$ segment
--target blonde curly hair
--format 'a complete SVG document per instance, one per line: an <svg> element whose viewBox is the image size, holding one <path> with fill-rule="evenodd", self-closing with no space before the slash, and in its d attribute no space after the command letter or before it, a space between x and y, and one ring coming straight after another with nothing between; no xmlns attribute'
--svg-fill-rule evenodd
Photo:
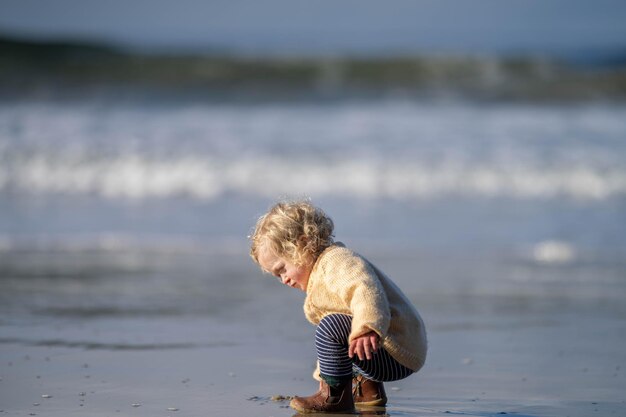
<svg viewBox="0 0 626 417"><path fill-rule="evenodd" d="M283 257L299 266L313 264L322 251L334 243L333 237L334 223L320 208L316 207L309 200L281 201L270 208L268 212L258 219L253 233L250 237L251 241L250 257L259 265L258 257L260 248L265 245L278 256Z"/></svg>

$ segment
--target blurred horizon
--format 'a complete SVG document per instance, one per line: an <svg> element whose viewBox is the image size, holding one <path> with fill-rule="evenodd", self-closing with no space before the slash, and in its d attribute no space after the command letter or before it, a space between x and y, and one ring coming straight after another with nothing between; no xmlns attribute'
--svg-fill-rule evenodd
<svg viewBox="0 0 626 417"><path fill-rule="evenodd" d="M530 55L493 56L428 54L371 56L245 56L223 50L186 53L133 51L110 44L71 40L31 40L7 36L0 33L0 98L4 100L27 99L74 99L151 100L192 102L304 100L370 99L467 99L481 101L579 102L593 100L623 101L626 97L626 52L599 53L566 57Z"/></svg>
<svg viewBox="0 0 626 417"><path fill-rule="evenodd" d="M202 53L216 51L245 55L347 56L402 56L420 54L478 55L541 55L576 58L581 55L623 54L626 49L626 4L613 0L590 2L579 0L543 2L539 1L508 1L482 0L460 3L451 0L381 3L373 1L321 2L310 3L279 0L264 2L263 7L244 1L211 1L187 0L176 3L140 0L105 2L67 0L45 3L32 0L5 0L0 5L0 34L35 41L55 40L105 44L136 52L179 53Z"/></svg>
<svg viewBox="0 0 626 417"><path fill-rule="evenodd" d="M381 3L373 1L317 2L274 0L262 3L186 0L178 2L136 0L105 2L70 0L43 3L33 0L0 2L0 99L96 99L198 102L355 99L466 99L483 101L574 102L594 100L623 101L626 96L626 3L612 0L593 2L556 0L551 2L478 0L461 4L452 0Z"/></svg>

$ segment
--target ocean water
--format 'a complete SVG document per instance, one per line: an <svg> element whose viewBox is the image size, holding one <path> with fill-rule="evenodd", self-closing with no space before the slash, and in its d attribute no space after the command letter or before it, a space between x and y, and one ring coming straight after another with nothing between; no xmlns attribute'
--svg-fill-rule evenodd
<svg viewBox="0 0 626 417"><path fill-rule="evenodd" d="M0 252L5 270L3 280L10 278L16 253L65 254L51 257L61 276L81 252L136 254L137 263L153 250L165 253L245 253L248 234L257 217L279 197L310 197L335 219L336 237L371 252L428 253L453 256L504 258L553 268L551 279L571 284L571 274L558 272L579 266L604 271L584 279L589 285L602 284L606 270L610 281L624 287L624 255L626 251L626 105L603 102L552 104L479 103L462 101L349 100L288 102L208 104L99 100L4 102L0 107ZM474 277L478 287L490 287L490 277ZM27 256L24 268L45 268Z"/></svg>
<svg viewBox="0 0 626 417"><path fill-rule="evenodd" d="M476 206L506 214L518 207L550 216L550 211L564 209L558 216L572 215L573 228L591 224L600 229L618 227L626 191L626 107L621 104L573 104L557 105L445 102L415 102L398 100L344 101L327 103L279 103L215 105L173 105L148 103L86 102L52 103L4 103L0 108L0 192L3 208L0 220L0 234L7 245L16 238L52 236L81 229L95 234L128 227L117 214L143 206L166 210L181 224L165 226L166 232L188 234L182 217L199 209L215 209L212 219L205 218L206 225L218 226L234 207L228 201L249 202L258 212L279 196L302 195L333 205L364 207L355 213L364 213L385 206L390 213L443 205L463 218ZM21 204L35 211L50 208L54 215L54 231L33 224ZM237 229L213 231L207 226L197 234L209 237L239 236ZM598 237L592 245L624 246L622 239L607 235ZM89 226L77 224L84 210L90 210L104 208L90 217ZM406 216L401 221L411 229L416 219ZM458 201L468 205L466 210L456 210ZM154 226L147 231L159 232L164 225ZM509 232L520 234L512 221ZM588 219L591 212L597 213L596 219ZM440 224L443 234L449 228Z"/></svg>

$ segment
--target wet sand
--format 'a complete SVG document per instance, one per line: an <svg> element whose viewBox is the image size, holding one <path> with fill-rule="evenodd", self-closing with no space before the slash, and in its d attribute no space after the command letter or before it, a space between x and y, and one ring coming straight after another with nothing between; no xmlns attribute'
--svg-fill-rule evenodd
<svg viewBox="0 0 626 417"><path fill-rule="evenodd" d="M167 310L141 314L120 301L109 313L89 314L89 305L78 303L62 311L43 290L26 292L10 286L20 304L4 305L0 328L0 416L243 416L293 416L287 400L275 401L272 396L307 395L315 391L317 383L310 378L314 363L313 328L305 321L301 309L302 295L262 277L247 260L233 253L217 278L233 285L220 288L230 293L210 299L209 310ZM610 295L582 298L571 295L520 296L520 290L499 295L470 289L452 292L400 277L398 281L418 306L428 326L430 350L425 369L405 380L386 384L389 400L388 407L358 411L363 415L418 416L464 415L469 416L622 416L626 414L626 354L623 349L626 338L626 313ZM381 257L379 265L396 273L416 266L417 260L406 259L402 262ZM89 296L89 287L65 286L67 300ZM177 285L193 285L182 277ZM146 282L145 293L151 294L150 283Z"/></svg>

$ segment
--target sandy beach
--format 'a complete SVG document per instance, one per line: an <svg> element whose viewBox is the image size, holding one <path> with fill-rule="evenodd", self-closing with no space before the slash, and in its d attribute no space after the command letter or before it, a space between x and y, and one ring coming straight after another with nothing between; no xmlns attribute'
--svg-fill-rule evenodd
<svg viewBox="0 0 626 417"><path fill-rule="evenodd" d="M2 415L83 416L290 416L296 414L280 396L311 394L317 387L310 375L315 359L312 341L314 329L304 319L301 308L303 294L287 288L260 274L242 252L173 255L159 273L135 274L133 288L158 301L157 291L163 291L175 300L156 302L153 308L123 299L132 287L104 287L99 279L87 284L65 279L46 290L23 278L2 280L3 315L0 324L0 407ZM625 414L626 358L623 348L626 335L626 311L621 303L623 289L593 297L565 293L540 296L486 287L451 291L448 272L429 270L439 264L433 254L400 258L375 255L376 262L394 276L421 311L428 326L430 350L426 368L406 380L386 384L390 402L386 408L359 410L362 415L418 416L466 415L471 416L620 416ZM206 297L209 304L196 307L193 292L206 291L211 284L197 272L217 264L210 278L221 282L214 297ZM481 259L468 264L474 271L501 268L495 259ZM159 288L155 284L176 270L180 276ZM99 254L113 262L120 254ZM409 274L416 269L433 274L419 274Z"/></svg>

